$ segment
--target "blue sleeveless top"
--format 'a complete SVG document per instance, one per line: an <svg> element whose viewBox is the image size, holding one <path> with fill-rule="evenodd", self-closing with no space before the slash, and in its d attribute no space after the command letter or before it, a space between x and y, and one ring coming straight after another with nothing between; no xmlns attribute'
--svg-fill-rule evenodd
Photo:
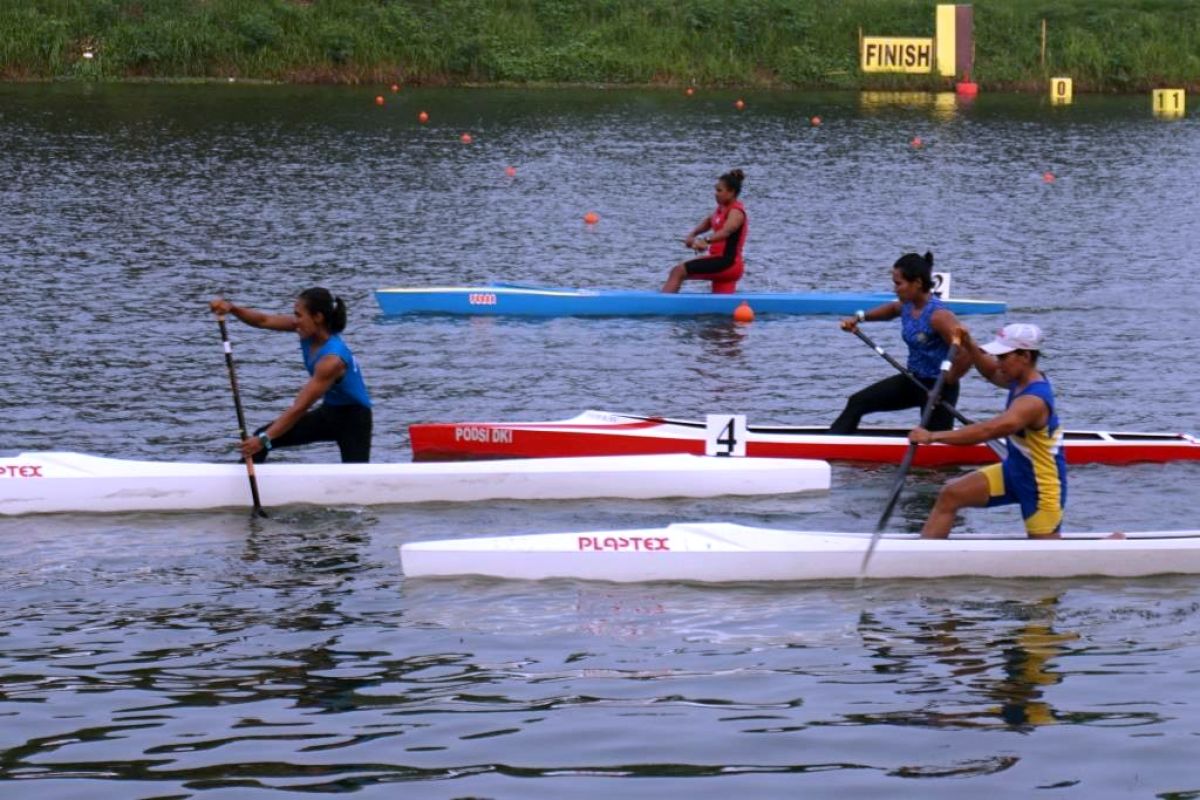
<svg viewBox="0 0 1200 800"><path fill-rule="evenodd" d="M300 343L305 366L310 376L314 373L315 365L325 356L334 355L341 359L346 367L345 373L323 396L323 403L333 406L358 405L371 408L372 404L359 367L351 351L339 335L335 334L314 354L310 354L311 339L302 339Z"/></svg>
<svg viewBox="0 0 1200 800"><path fill-rule="evenodd" d="M918 378L934 379L939 375L941 364L948 354L949 346L931 325L931 318L934 312L945 306L937 296L931 296L919 316L914 318L912 314L912 303L903 303L901 311L902 337L909 349L907 367Z"/></svg>
<svg viewBox="0 0 1200 800"><path fill-rule="evenodd" d="M1019 393L1015 385L1011 386L1006 408L1020 396L1029 395L1037 397L1047 405L1049 412L1047 426L1041 429L1026 428L1008 437L1008 454L1002 466L1006 486L1012 488L1019 497L1034 501L1038 509L1059 510L1065 507L1067 490L1066 467L1062 445L1063 431L1057 416L1053 391L1048 380L1043 379L1031 384Z"/></svg>

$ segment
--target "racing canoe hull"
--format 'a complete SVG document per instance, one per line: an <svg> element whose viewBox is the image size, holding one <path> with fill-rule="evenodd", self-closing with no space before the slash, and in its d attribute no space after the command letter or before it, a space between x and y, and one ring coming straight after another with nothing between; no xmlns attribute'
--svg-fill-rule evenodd
<svg viewBox="0 0 1200 800"><path fill-rule="evenodd" d="M513 580L573 579L624 582L670 581L703 583L840 580L857 579L871 534L762 529L726 523L688 523L653 529L519 535L406 543L400 547L403 570L407 578L474 575ZM924 541L911 534L885 534L870 560L867 577L874 579L929 579L966 576L1001 578L1063 578L1089 576L1136 577L1171 573L1200 574L1200 530L1127 533L1121 538L1104 538L1112 534L1069 534L1058 540L1029 540L1022 534L965 537Z"/></svg>
<svg viewBox="0 0 1200 800"><path fill-rule="evenodd" d="M824 491L830 488L830 468L826 462L807 460L739 459L679 455L415 464L265 464L255 467L263 505L371 505L428 502L475 502L504 499L543 500L607 497L637 499L734 495L761 495ZM246 466L239 463L220 464L132 461L70 453L41 452L0 459L0 515L70 512L185 511L250 505Z"/></svg>

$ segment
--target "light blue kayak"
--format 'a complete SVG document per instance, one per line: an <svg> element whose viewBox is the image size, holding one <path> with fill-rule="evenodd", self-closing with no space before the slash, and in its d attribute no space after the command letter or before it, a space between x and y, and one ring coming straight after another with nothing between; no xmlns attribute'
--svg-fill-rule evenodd
<svg viewBox="0 0 1200 800"><path fill-rule="evenodd" d="M660 316L731 315L742 302L746 302L755 314L846 315L896 299L893 293L838 293L824 292L715 294L698 292L668 294L655 291L557 288L501 283L475 286L402 288L386 288L375 291L383 315L429 314L550 317L557 316ZM952 299L944 301L955 314L1000 314L1006 310L1006 302L985 300Z"/></svg>

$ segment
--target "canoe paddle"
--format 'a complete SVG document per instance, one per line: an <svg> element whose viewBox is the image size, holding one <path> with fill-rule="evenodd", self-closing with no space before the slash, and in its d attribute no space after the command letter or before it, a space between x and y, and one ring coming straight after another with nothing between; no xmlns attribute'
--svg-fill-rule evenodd
<svg viewBox="0 0 1200 800"><path fill-rule="evenodd" d="M228 336L224 315L218 315L217 319L220 331L239 427L239 443L248 438L245 419L232 354L232 347ZM253 459L246 455L245 460L253 502L253 514L264 518L268 516L262 506L259 493Z"/></svg>
<svg viewBox="0 0 1200 800"><path fill-rule="evenodd" d="M882 357L898 371L916 385L928 393L929 389L909 370L895 359L883 348L876 343L856 326L852 332L861 340ZM943 399L939 399L938 405L947 410L957 419L965 425L974 424L972 420L958 411L956 407ZM1007 450L1004 444L995 440L989 440L985 442L1002 461L1007 455Z"/></svg>
<svg viewBox="0 0 1200 800"><path fill-rule="evenodd" d="M882 513L863 559L858 580L860 584L865 575L870 558L896 505L905 482L906 476L915 455L917 443L910 443L903 458L889 499ZM940 365L940 373L933 387L930 391L921 418L920 427L925 427L938 403L942 389L960 344L960 339L956 332L945 358Z"/></svg>

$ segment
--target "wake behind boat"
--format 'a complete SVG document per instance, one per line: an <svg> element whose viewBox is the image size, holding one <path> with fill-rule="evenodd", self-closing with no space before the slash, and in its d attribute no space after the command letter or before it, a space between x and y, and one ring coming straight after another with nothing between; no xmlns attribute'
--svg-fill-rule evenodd
<svg viewBox="0 0 1200 800"><path fill-rule="evenodd" d="M839 293L823 292L715 294L696 292L667 293L637 290L558 288L502 283L471 286L388 288L376 290L376 298L384 316L427 314L552 317L557 316L678 316L719 315L730 317L742 302L747 302L755 314L829 315L852 315L856 311L896 299L892 293ZM998 314L1006 311L1006 302L989 300L945 299L945 303L955 314Z"/></svg>
<svg viewBox="0 0 1200 800"><path fill-rule="evenodd" d="M264 505L369 505L426 502L465 502L502 499L537 500L609 497L639 499L670 497L709 497L725 495L763 495L821 491L830 489L830 468L826 462L807 460L737 459L679 455L478 462L470 464L266 464L255 467ZM220 464L121 460L66 452L36 452L0 459L0 515L66 512L182 511L250 505L246 468L240 463Z"/></svg>
<svg viewBox="0 0 1200 800"><path fill-rule="evenodd" d="M773 530L726 523L673 524L666 528L470 538L407 543L400 546L403 571L408 578L472 575L521 580L565 578L619 582L677 581L692 582L739 582L836 580L857 579L871 534ZM1200 574L1200 530L1127 533L1123 539L1103 538L1111 534L1068 534L1058 540L1029 540L1022 534L921 540L912 534L887 534L881 539L869 564L868 577L925 579L964 576L1003 578L1061 578L1091 576L1137 577L1169 573Z"/></svg>
<svg viewBox="0 0 1200 800"><path fill-rule="evenodd" d="M588 410L571 419L545 422L477 422L412 424L409 429L415 461L499 458L527 458L705 452L708 426L704 421L651 417ZM804 458L899 464L908 448L907 429L864 428L854 435L833 435L823 426L752 426L747 426L745 440L747 457ZM1155 462L1200 459L1200 440L1188 434L1087 431L1065 431L1064 451L1069 464ZM941 444L917 448L914 464L926 467L995 463L997 456L985 445L957 446Z"/></svg>

